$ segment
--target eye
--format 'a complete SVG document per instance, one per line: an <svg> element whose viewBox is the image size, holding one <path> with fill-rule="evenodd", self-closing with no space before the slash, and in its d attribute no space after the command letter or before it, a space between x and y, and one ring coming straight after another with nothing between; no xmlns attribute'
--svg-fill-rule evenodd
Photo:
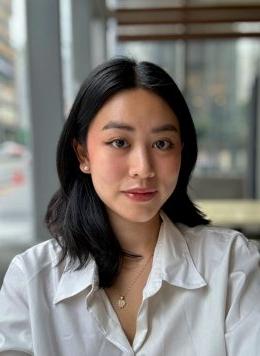
<svg viewBox="0 0 260 356"><path fill-rule="evenodd" d="M127 142L123 139L117 139L113 140L107 143L107 144L112 146L116 148L125 148L129 146Z"/></svg>
<svg viewBox="0 0 260 356"><path fill-rule="evenodd" d="M166 150L170 149L174 146L173 143L167 140L159 140L155 142L154 146L157 146L155 147L161 150Z"/></svg>

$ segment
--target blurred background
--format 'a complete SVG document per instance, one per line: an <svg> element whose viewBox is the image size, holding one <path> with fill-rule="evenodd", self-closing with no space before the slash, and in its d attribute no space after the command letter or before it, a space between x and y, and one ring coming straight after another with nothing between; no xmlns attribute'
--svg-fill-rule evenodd
<svg viewBox="0 0 260 356"><path fill-rule="evenodd" d="M216 225L227 226L241 231L256 242L260 237L260 34L260 0L156 0L112 0L0 0L0 285L7 267L13 257L30 246L50 237L43 224L43 219L49 199L58 186L55 164L56 144L65 119L81 83L92 68L106 59L118 54L155 62L168 71L175 79L187 100L198 132L199 152L198 162L189 188L190 194Z"/></svg>

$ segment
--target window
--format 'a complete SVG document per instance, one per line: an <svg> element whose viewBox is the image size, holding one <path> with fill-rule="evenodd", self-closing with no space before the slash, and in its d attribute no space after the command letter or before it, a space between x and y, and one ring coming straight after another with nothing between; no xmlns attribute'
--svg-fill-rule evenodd
<svg viewBox="0 0 260 356"><path fill-rule="evenodd" d="M0 25L0 245L16 243L26 243L32 240L32 158L30 146L31 136L27 101L26 72L25 58L26 52L25 7L25 1L19 0L6 1L0 0L0 7L1 18Z"/></svg>

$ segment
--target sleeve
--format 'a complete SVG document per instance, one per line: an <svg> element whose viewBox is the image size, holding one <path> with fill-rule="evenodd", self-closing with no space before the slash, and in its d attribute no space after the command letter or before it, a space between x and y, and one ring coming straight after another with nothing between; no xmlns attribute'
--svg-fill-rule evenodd
<svg viewBox="0 0 260 356"><path fill-rule="evenodd" d="M26 282L24 274L19 265L19 256L17 256L12 261L6 273L0 293L0 356L18 356L33 355L28 306Z"/></svg>
<svg viewBox="0 0 260 356"><path fill-rule="evenodd" d="M227 353L228 356L260 356L260 255L257 246L251 241L249 241L242 236L239 236L234 244L230 257L230 269L227 301L227 311L225 323L226 330L225 334Z"/></svg>

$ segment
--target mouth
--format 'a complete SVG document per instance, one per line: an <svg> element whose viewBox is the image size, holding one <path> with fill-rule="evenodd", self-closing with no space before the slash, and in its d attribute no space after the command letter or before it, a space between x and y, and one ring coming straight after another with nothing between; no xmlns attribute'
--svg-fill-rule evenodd
<svg viewBox="0 0 260 356"><path fill-rule="evenodd" d="M147 190L141 190L143 191L138 190L130 191L124 191L123 193L130 199L136 201L148 201L152 199L157 193L157 191L155 190L149 190L145 189Z"/></svg>
<svg viewBox="0 0 260 356"><path fill-rule="evenodd" d="M149 188L151 189L145 188L132 188L134 189L130 189L126 191L123 192L126 193L141 194L151 194L157 192L156 189Z"/></svg>

